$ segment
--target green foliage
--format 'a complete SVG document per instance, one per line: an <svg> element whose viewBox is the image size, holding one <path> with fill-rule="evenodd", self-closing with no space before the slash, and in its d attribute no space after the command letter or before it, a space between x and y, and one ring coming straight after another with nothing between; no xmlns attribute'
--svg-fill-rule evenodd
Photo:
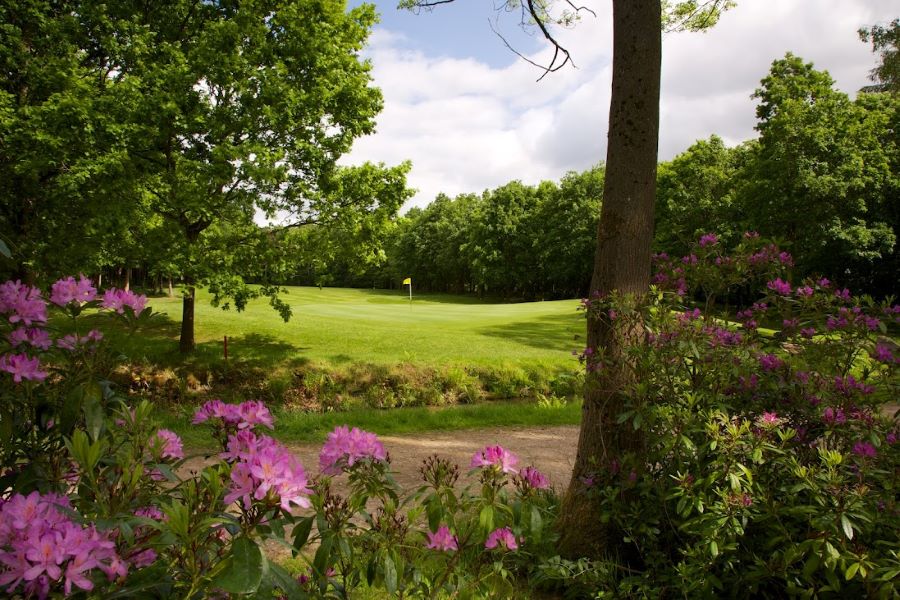
<svg viewBox="0 0 900 600"><path fill-rule="evenodd" d="M880 64L873 69L870 76L875 85L871 87L878 91L889 91L895 93L900 92L900 19L895 19L888 25L874 25L868 28L861 28L859 32L860 40L872 43L872 51L880 53Z"/></svg>
<svg viewBox="0 0 900 600"><path fill-rule="evenodd" d="M661 261L659 283L645 298L613 295L584 301L590 317L617 320L625 332L640 331L638 342L624 355L614 356L600 348L585 355L589 374L623 364L635 374L622 391L628 400L617 418L618 427L644 431L645 448L599 461L580 491L596 499L612 536L623 540L620 554L595 563L550 561L541 568L542 578L558 581L570 574L578 585L600 590L598 597L680 595L700 598L728 594L740 597L894 597L897 593L897 546L900 541L896 476L900 455L900 426L894 405L900 385L896 347L882 338L888 323L897 323L900 306L854 297L825 280L806 280L794 286L784 281L790 261L778 248L750 235L730 255L709 238L692 250L696 261ZM736 308L736 316L695 309L674 274L709 296L728 297L731 287L764 290ZM773 336L757 327L762 318L782 326Z"/></svg>

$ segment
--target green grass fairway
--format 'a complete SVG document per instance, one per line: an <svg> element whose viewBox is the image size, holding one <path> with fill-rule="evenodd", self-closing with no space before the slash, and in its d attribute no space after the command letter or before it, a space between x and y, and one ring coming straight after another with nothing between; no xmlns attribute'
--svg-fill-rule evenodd
<svg viewBox="0 0 900 600"><path fill-rule="evenodd" d="M527 364L554 368L577 367L571 351L584 346L584 320L576 310L577 300L507 304L481 302L468 297L445 295L420 295L410 302L402 292L351 289L291 287L284 299L290 303L295 316L286 324L263 298L251 302L244 312L211 307L207 293L199 290L196 306L196 339L198 347L194 362L205 363L221 359L223 335L229 337L229 357L236 361L271 365L295 360L326 363L337 366L347 363L484 366ZM151 306L164 317L137 338L116 335L131 359L146 358L160 364L178 364L177 343L181 317L181 298L151 298Z"/></svg>

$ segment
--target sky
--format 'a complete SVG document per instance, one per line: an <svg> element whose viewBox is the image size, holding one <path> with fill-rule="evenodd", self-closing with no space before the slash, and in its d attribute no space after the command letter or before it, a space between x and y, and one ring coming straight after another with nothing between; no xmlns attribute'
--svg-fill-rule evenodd
<svg viewBox="0 0 900 600"><path fill-rule="evenodd" d="M558 181L567 171L582 171L605 160L611 77L612 28L610 0L589 2L597 17L586 13L574 28L554 31L561 44L569 49L576 64L538 80L542 72L513 54L494 30L499 31L517 51L538 62L547 62L550 50L537 31L521 31L518 12L495 11L494 0L457 0L418 15L396 9L396 0L375 0L382 21L374 28L365 55L372 61L374 84L382 90L385 102L374 134L358 139L342 163L413 161L407 184L418 191L406 207L427 205L438 194L478 193L516 179L532 185L544 180ZM774 61L790 51L831 74L838 88L852 95L866 83L876 60L870 45L859 41L858 28L900 17L896 0L738 0L737 7L725 13L716 27L704 33L664 33L659 160L669 160L698 140L717 133L730 146L755 137L755 101L750 97Z"/></svg>

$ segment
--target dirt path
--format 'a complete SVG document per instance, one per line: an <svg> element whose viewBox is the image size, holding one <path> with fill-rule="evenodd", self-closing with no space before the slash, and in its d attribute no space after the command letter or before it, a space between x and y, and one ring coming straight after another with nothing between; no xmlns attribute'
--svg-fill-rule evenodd
<svg viewBox="0 0 900 600"><path fill-rule="evenodd" d="M488 445L502 445L520 458L519 467L533 465L550 477L552 485L559 490L567 486L574 462L579 426L555 426L550 427L527 427L496 428L442 432L429 432L406 436L385 436L380 438L390 455L395 478L403 488L409 490L421 484L419 468L423 459L434 454L450 459L459 464L462 475L468 471L471 458L474 453ZM318 472L318 456L321 444L287 444L311 474Z"/></svg>

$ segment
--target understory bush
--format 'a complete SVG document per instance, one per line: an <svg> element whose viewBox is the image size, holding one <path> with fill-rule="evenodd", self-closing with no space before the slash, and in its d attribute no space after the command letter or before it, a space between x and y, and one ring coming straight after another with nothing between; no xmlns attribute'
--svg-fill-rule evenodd
<svg viewBox="0 0 900 600"><path fill-rule="evenodd" d="M616 357L600 348L586 348L581 357L589 374L616 367L627 371L626 404L616 422L640 440L639 451L611 458L582 480L582 492L592 496L615 543L616 555L598 562L552 560L542 564L542 579L565 582L580 595L589 589L599 597L718 597L896 597L900 589L900 544L898 386L898 354L888 332L900 319L900 306L855 296L824 279L789 280L792 258L773 244L749 233L731 255L724 252L714 235L703 236L691 255L678 258L655 256L654 286L647 296L608 295L583 301L590 317L604 320L633 343L625 354ZM751 298L747 304L727 308L715 301L738 297Z"/></svg>

